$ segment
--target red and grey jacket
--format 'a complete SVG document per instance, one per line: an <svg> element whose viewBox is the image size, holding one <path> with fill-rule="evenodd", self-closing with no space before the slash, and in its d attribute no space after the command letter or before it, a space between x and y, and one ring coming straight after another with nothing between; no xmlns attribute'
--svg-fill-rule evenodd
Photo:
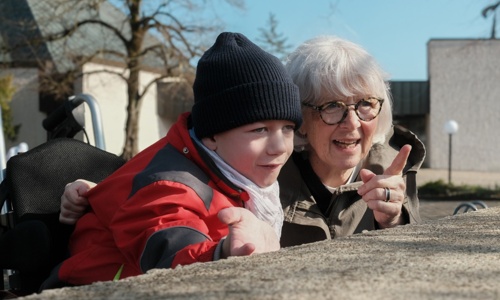
<svg viewBox="0 0 500 300"><path fill-rule="evenodd" d="M230 184L217 170L203 151L199 151L193 143L189 134L189 112L181 116L165 137L141 152L110 176L100 183L88 193L90 209L78 222L70 241L70 257L62 263L58 271L59 280L75 285L88 284L97 281L112 280L118 272L121 278L138 275L154 268L172 268L179 265L210 261L214 260L214 253L221 239L228 234L228 227L219 221L217 214L222 208L234 206L243 207L243 201L248 200L248 194Z"/></svg>

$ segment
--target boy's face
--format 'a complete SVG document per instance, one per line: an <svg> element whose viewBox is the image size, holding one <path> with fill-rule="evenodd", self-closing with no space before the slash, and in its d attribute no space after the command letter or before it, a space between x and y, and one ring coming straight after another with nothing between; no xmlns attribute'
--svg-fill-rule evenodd
<svg viewBox="0 0 500 300"><path fill-rule="evenodd" d="M236 170L260 187L267 187L273 184L276 180L281 169L293 151L294 129L295 125L292 121L276 120L266 120L245 125L216 135L212 138L204 138L203 143L210 149L215 151L222 159Z"/></svg>

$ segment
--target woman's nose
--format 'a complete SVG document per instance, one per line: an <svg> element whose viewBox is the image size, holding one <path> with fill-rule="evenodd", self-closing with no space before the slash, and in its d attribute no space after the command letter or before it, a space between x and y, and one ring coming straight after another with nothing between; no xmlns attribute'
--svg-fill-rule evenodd
<svg viewBox="0 0 500 300"><path fill-rule="evenodd" d="M354 107L348 107L346 112L346 116L342 122L340 124L341 126L346 127L350 127L355 128L359 127L360 123L359 117L357 115L354 109Z"/></svg>

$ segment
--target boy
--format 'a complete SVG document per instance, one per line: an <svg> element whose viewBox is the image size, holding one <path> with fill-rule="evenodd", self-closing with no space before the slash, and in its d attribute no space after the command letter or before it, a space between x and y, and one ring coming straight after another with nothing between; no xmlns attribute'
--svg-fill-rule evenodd
<svg viewBox="0 0 500 300"><path fill-rule="evenodd" d="M56 287L61 283L77 285L138 275L154 268L173 268L179 265L216 260L225 257L278 250L283 217L277 181L278 173L292 152L294 131L302 122L298 90L277 58L265 52L239 33L221 33L211 48L203 55L198 64L196 78L193 86L195 101L192 112L181 115L166 136L140 153L87 194L90 208L78 221L70 243L70 257L57 267L41 289Z"/></svg>

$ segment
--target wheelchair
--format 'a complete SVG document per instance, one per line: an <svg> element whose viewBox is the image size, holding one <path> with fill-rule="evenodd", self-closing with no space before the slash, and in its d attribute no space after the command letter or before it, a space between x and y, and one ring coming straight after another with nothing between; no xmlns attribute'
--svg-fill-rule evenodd
<svg viewBox="0 0 500 300"><path fill-rule="evenodd" d="M44 120L42 125L47 132L47 142L25 152L11 157L7 162L1 161L6 167L2 175L0 187L0 206L3 207L0 217L0 266L4 271L4 279L1 283L0 289L7 298L37 293L40 286L49 275L53 268L68 256L68 242L74 226L59 223L60 201L66 184L80 178L84 178L98 183L125 163L123 159L106 151L105 147L99 110L95 98L84 93L70 98ZM75 139L75 135L81 131L86 135L83 118L83 103L89 105L95 139L95 145ZM4 150L0 148L0 159L5 159ZM4 142L2 133L0 140Z"/></svg>

